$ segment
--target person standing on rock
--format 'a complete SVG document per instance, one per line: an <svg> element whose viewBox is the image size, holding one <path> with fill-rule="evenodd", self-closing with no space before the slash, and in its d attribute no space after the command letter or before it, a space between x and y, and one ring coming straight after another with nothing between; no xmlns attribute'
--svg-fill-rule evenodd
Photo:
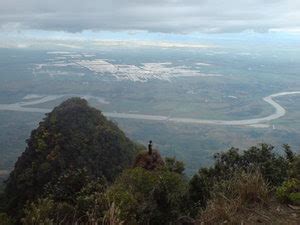
<svg viewBox="0 0 300 225"><path fill-rule="evenodd" d="M148 154L151 155L152 153L152 140L150 140L148 146Z"/></svg>

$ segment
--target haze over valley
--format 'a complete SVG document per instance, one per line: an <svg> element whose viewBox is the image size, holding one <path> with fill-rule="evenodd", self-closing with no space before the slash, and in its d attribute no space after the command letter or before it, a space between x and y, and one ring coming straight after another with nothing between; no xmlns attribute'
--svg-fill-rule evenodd
<svg viewBox="0 0 300 225"><path fill-rule="evenodd" d="M300 133L299 119L300 83L299 75L300 69L300 50L292 49L288 42L283 49L272 43L268 47L255 48L255 42L245 45L233 46L223 45L219 42L210 46L163 47L159 46L125 46L111 47L89 44L78 49L56 46L52 42L46 50L39 48L0 49L1 67L0 126L3 131L0 137L2 143L0 169L4 174L11 170L15 160L24 148L26 139L30 132L47 112L67 98L77 96L87 99L91 104L121 126L129 137L144 144L151 138L165 156L173 156L187 163L187 172L192 173L202 165L209 165L212 159L211 154L233 146L247 147L259 142L267 142L279 147L283 143L289 143L297 150L300 143L297 137ZM15 133L15 139L11 140L11 133Z"/></svg>
<svg viewBox="0 0 300 225"><path fill-rule="evenodd" d="M50 0L0 0L0 225L52 225L56 224L83 225L203 225L233 224L300 225L300 213L300 0L151 0L85 0Z"/></svg>

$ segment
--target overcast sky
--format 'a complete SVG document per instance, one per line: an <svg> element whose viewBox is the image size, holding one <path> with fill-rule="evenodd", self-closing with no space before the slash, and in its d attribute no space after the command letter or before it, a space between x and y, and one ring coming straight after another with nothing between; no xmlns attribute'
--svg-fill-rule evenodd
<svg viewBox="0 0 300 225"><path fill-rule="evenodd" d="M269 32L270 30L285 31L300 31L300 0L104 0L0 0L0 25L2 30L34 29L73 32L80 32L84 30L107 31L127 31L125 32L144 30L142 31L172 33L182 33L201 32L205 33L218 32L216 33L238 32L249 30L260 32Z"/></svg>

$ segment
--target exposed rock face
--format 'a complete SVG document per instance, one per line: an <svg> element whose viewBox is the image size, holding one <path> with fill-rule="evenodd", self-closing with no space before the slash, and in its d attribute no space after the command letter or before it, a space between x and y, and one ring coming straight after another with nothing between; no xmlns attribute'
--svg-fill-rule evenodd
<svg viewBox="0 0 300 225"><path fill-rule="evenodd" d="M135 160L134 167L141 167L147 170L153 170L160 169L164 167L165 163L163 159L157 150L152 150L152 152L150 155L149 152L143 152L138 155L137 156Z"/></svg>

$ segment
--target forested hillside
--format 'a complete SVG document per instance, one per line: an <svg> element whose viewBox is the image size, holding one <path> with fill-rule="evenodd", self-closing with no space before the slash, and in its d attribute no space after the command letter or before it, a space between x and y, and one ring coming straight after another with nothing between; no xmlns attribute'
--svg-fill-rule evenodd
<svg viewBox="0 0 300 225"><path fill-rule="evenodd" d="M10 174L5 191L8 199L7 206L10 213L15 214L19 214L20 210L28 200L34 199L43 194L47 185L52 192L54 186L59 185L60 180L65 178L66 174L70 174L71 179L84 174L93 178L102 177L111 182L125 167L130 165L137 151L137 145L130 141L118 127L113 123L109 121L97 110L88 106L86 100L78 98L73 98L64 102L50 113L46 117L39 125L37 129L33 130L30 137L27 141L28 146L16 163L14 171ZM77 180L80 182L77 186L83 185L84 180Z"/></svg>
<svg viewBox="0 0 300 225"><path fill-rule="evenodd" d="M145 152L145 148L129 140L114 122L109 121L97 110L89 106L85 100L78 98L72 98L53 109L31 134L27 142L27 147L16 163L14 169L10 175L1 194L0 224L29 224L126 224L130 225L141 224L259 224L299 224L300 218L299 208L300 204L300 156L295 154L288 145L283 145L282 154L276 153L271 145L260 144L243 151L235 148L214 155L214 166L199 169L199 172L189 179L184 172L184 163L172 158L163 158L155 148Z"/></svg>

